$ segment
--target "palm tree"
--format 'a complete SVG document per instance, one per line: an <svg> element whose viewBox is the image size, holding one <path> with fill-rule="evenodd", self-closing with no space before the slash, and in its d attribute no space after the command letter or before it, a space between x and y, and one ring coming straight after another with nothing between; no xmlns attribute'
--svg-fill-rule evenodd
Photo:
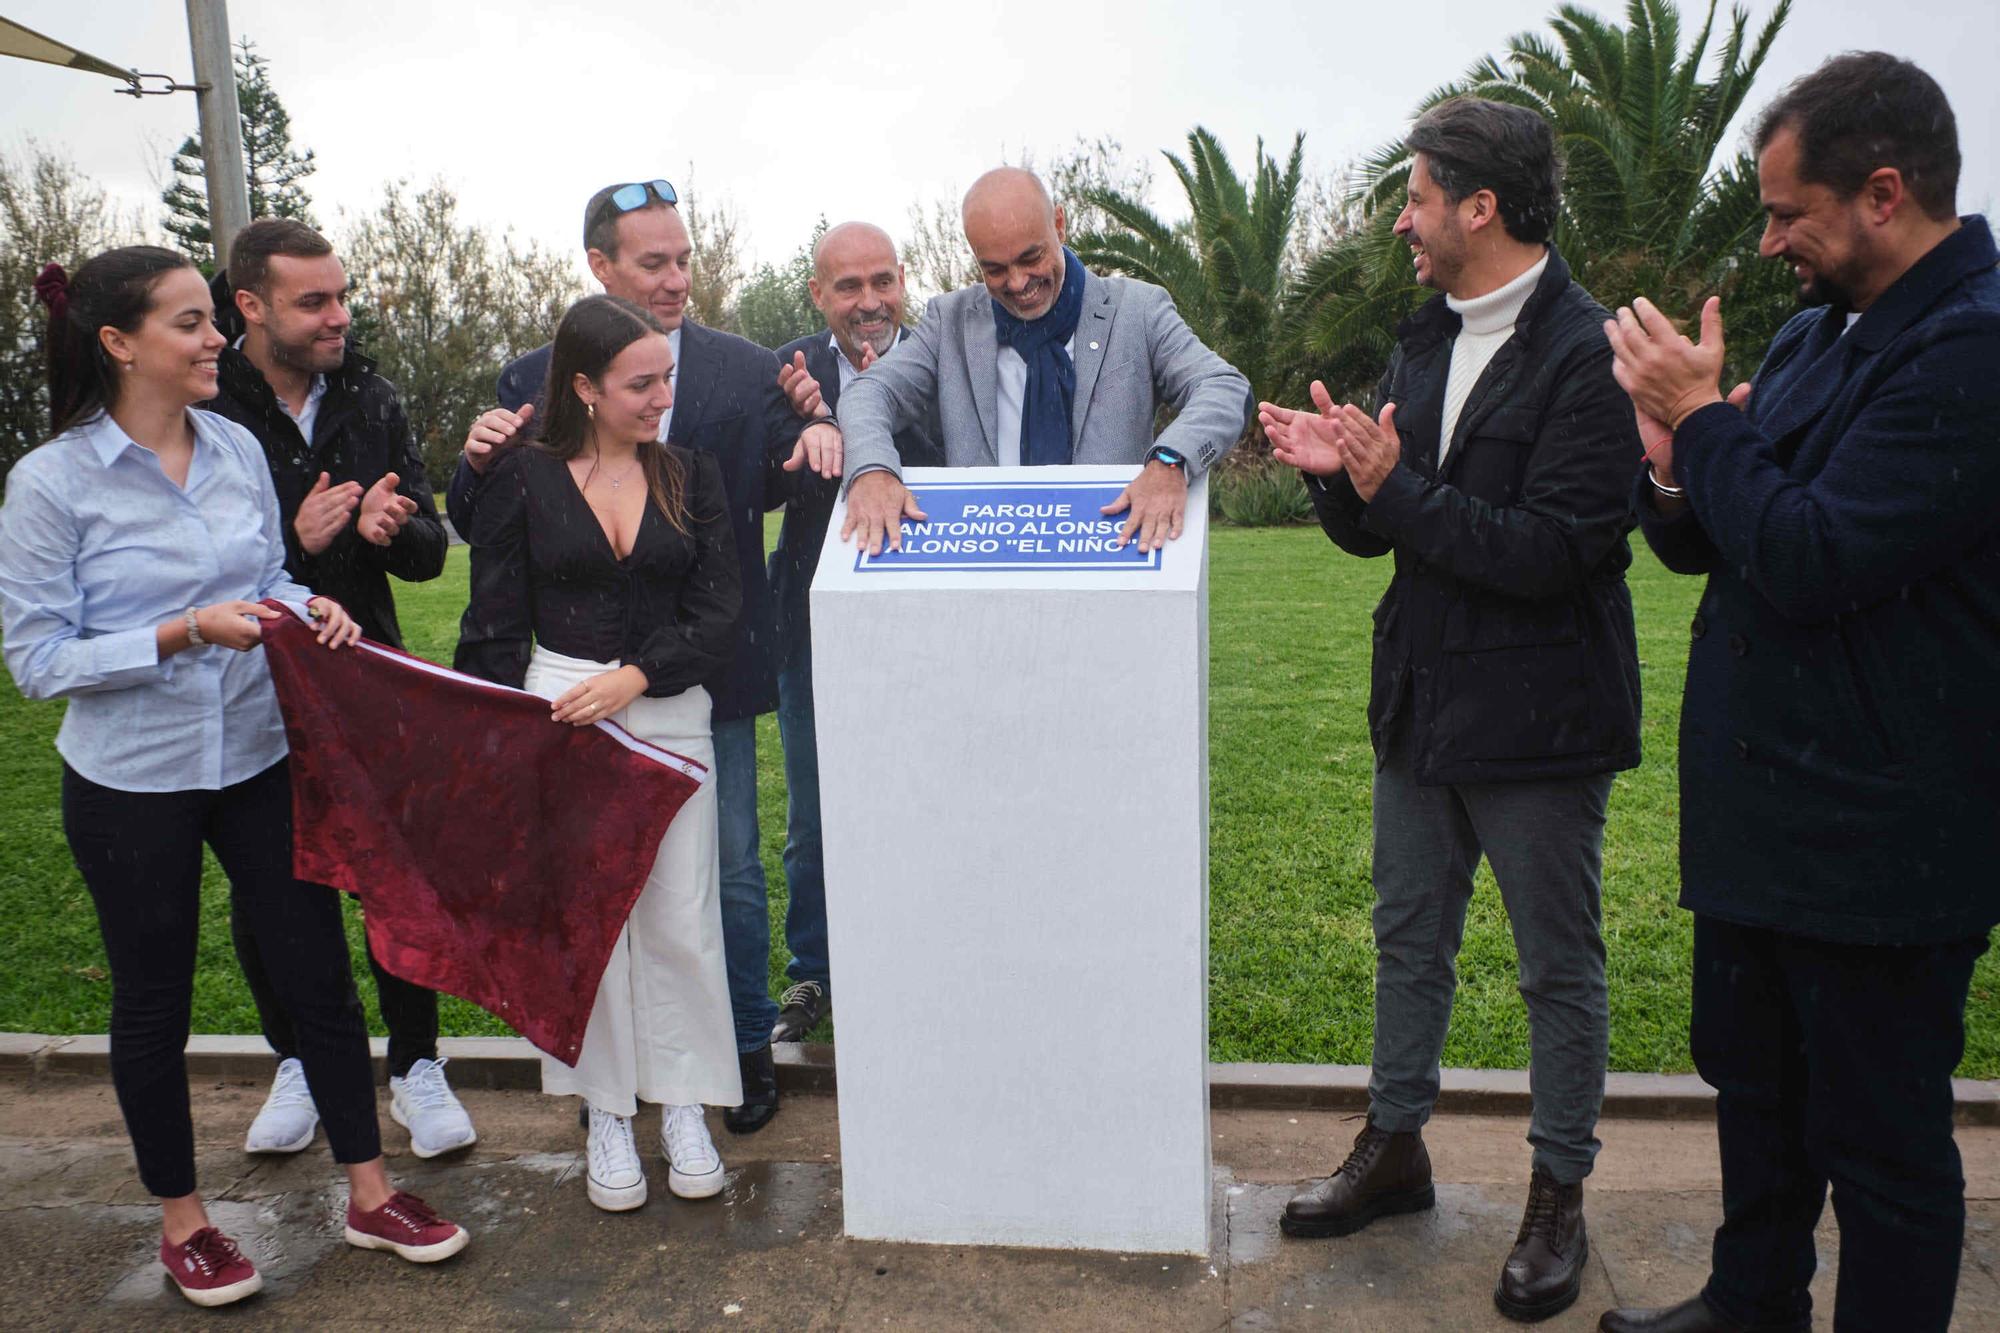
<svg viewBox="0 0 2000 1333"><path fill-rule="evenodd" d="M1779 265L1758 261L1755 247L1763 224L1752 156L1742 152L1715 165L1723 134L1743 104L1790 10L1792 0L1781 0L1752 42L1748 11L1736 6L1711 63L1708 48L1716 26L1713 0L1693 41L1681 51L1681 17L1672 0L1629 0L1624 28L1567 3L1549 20L1555 41L1533 32L1513 36L1502 56L1481 59L1461 79L1429 94L1417 115L1453 96L1471 95L1528 107L1551 121L1568 168L1554 238L1579 282L1609 307L1645 293L1672 314L1692 313L1707 294L1722 295L1733 363L1754 366L1769 338L1792 308L1791 285ZM1376 151L1363 165L1355 199L1367 222L1356 234L1322 252L1301 274L1287 304L1298 312L1287 330L1305 357L1324 366L1329 382L1352 394L1387 357L1396 320L1428 295L1412 283L1406 250L1390 231L1406 191L1412 156L1400 140Z"/></svg>
<svg viewBox="0 0 2000 1333"><path fill-rule="evenodd" d="M1086 196L1115 226L1072 238L1079 257L1090 267L1139 278L1165 288L1196 335L1248 377L1257 397L1277 400L1302 385L1295 382L1296 359L1286 355L1281 339L1288 282L1286 254L1295 221L1302 176L1303 134L1295 135L1287 161L1282 165L1257 142L1254 172L1241 178L1216 137L1199 125L1188 134L1188 157L1164 153L1189 200L1190 218L1170 225L1129 194L1105 187L1086 191Z"/></svg>

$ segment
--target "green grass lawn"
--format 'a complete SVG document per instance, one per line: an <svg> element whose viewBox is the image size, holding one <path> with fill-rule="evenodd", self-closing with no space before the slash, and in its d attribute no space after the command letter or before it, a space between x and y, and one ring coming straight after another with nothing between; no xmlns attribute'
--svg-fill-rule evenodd
<svg viewBox="0 0 2000 1333"><path fill-rule="evenodd" d="M1372 1010L1369 862L1370 750L1365 728L1370 611L1389 574L1388 562L1345 558L1314 528L1215 530L1211 550L1211 1051L1216 1060L1367 1063ZM1677 908L1675 738L1688 623L1700 583L1669 575L1641 548L1632 575L1645 696L1644 766L1616 778L1605 850L1605 924L1611 976L1613 1069L1686 1071L1690 918ZM105 1030L110 993L94 913L62 838L57 798L59 762L51 746L61 706L26 702L0 682L0 793L7 811L0 864L0 1030L70 1033ZM1525 1067L1528 1053L1525 1013L1516 993L1515 956L1497 892L1482 868L1460 961L1460 994L1444 1060L1452 1066ZM210 862L194 1013L197 1031L250 1032L257 1026L228 942L225 883ZM456 547L443 579L397 589L410 650L448 662L465 596L465 549ZM782 987L784 787L775 724L759 720L760 810L774 934L773 986ZM1989 954L1974 975L1963 1075L2000 1078L2000 962ZM470 1005L447 999L443 1025L451 1033L505 1033L508 1028ZM1144 996L1105 997L1099 1003L1144 1005ZM378 1033L372 984L361 985ZM359 975L359 923L349 905Z"/></svg>

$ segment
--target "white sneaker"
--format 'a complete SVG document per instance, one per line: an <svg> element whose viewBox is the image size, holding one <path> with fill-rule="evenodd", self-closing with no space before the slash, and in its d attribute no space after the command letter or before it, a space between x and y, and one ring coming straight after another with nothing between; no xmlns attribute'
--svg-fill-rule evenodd
<svg viewBox="0 0 2000 1333"><path fill-rule="evenodd" d="M669 1185L671 1193L684 1198L703 1198L713 1196L721 1190L724 1182L724 1167L707 1128L703 1107L697 1104L662 1107L662 1148L670 1163Z"/></svg>
<svg viewBox="0 0 2000 1333"><path fill-rule="evenodd" d="M412 1151L421 1158L429 1158L472 1145L478 1137L467 1113L448 1085L444 1071L446 1060L418 1059L405 1077L390 1077L392 1118L409 1131Z"/></svg>
<svg viewBox="0 0 2000 1333"><path fill-rule="evenodd" d="M633 1138L631 1119L604 1112L594 1107L589 1108L589 1128L587 1148L587 1175L588 1197L595 1206L607 1211L623 1211L639 1208L647 1199L647 1184Z"/></svg>
<svg viewBox="0 0 2000 1333"><path fill-rule="evenodd" d="M297 1153L311 1144L320 1117L307 1085L301 1062L295 1057L280 1061L271 1091L246 1134L245 1151L252 1153Z"/></svg>

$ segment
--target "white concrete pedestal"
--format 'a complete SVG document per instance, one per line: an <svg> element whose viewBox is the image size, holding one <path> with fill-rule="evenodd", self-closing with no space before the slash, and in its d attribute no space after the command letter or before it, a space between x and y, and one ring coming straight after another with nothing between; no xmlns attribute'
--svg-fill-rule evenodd
<svg viewBox="0 0 2000 1333"><path fill-rule="evenodd" d="M836 511L811 594L818 747L835 1012L846 1232L863 1239L1204 1254L1208 1252L1206 498L1196 484L1183 537L1144 566L1093 567L1097 510L1137 469L1133 468L911 469L906 478L934 522L904 530L914 554L902 563L869 561L838 539L843 513ZM948 523L938 517L973 484L1039 488L1025 518L986 497Z"/></svg>

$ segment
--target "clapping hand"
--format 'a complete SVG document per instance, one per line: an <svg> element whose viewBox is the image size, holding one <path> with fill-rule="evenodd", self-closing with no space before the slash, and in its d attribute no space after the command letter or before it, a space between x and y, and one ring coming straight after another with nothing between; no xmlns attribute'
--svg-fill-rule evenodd
<svg viewBox="0 0 2000 1333"><path fill-rule="evenodd" d="M343 528L362 495L362 488L357 482L349 481L331 487L329 474L323 471L299 507L293 526L302 548L309 556L323 553Z"/></svg>
<svg viewBox="0 0 2000 1333"><path fill-rule="evenodd" d="M1603 324L1614 353L1613 375L1643 416L1649 417L1672 432L1695 410L1724 400L1719 384L1724 357L1724 340L1719 298L1711 297L1704 304L1700 315L1701 341L1690 341L1647 298L1639 297Z"/></svg>
<svg viewBox="0 0 2000 1333"><path fill-rule="evenodd" d="M1324 477L1340 472L1346 464L1339 442L1339 435L1332 418L1337 411L1323 383L1315 379L1309 388L1318 412L1284 408L1269 402L1259 403L1259 420L1278 461L1312 475Z"/></svg>
<svg viewBox="0 0 2000 1333"><path fill-rule="evenodd" d="M363 496L357 521L357 530L364 539L377 546L388 546L418 508L416 501L398 493L399 474L390 471L378 480Z"/></svg>

